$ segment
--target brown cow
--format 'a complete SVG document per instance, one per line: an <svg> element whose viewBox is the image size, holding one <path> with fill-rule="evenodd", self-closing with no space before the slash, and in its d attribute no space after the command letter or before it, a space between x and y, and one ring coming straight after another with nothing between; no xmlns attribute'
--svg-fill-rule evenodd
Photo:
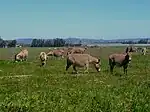
<svg viewBox="0 0 150 112"><path fill-rule="evenodd" d="M136 47L129 46L127 47L125 52L137 52L137 51Z"/></svg>
<svg viewBox="0 0 150 112"><path fill-rule="evenodd" d="M68 51L67 56L68 54L77 53L82 54L86 51L87 47L84 48L80 47L74 47L72 48L68 48Z"/></svg>
<svg viewBox="0 0 150 112"><path fill-rule="evenodd" d="M101 69L100 68L101 63L100 59L99 59L88 54L69 54L67 57L67 61L66 72L70 66L73 65L73 68L76 73L78 73L76 69L76 67L84 67L87 69L83 72L88 72L89 66L89 64L93 64L98 72L100 72Z"/></svg>
<svg viewBox="0 0 150 112"><path fill-rule="evenodd" d="M131 58L131 54L132 53L128 52L126 53L122 54L124 53L120 54L122 53L119 54L115 53L116 54L112 54L109 56L109 60L110 72L113 73L113 70L115 66L119 67L123 67L124 71L124 74L128 75L127 74L127 69L129 62L130 64Z"/></svg>
<svg viewBox="0 0 150 112"><path fill-rule="evenodd" d="M64 58L64 50L59 49L57 50L53 50L48 53L47 52L47 56L51 56L60 57Z"/></svg>
<svg viewBox="0 0 150 112"><path fill-rule="evenodd" d="M53 56L53 51L49 51L47 54L47 56Z"/></svg>

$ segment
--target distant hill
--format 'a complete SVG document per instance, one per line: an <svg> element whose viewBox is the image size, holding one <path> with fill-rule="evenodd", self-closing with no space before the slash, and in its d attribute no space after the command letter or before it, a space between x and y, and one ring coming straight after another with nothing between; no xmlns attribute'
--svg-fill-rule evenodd
<svg viewBox="0 0 150 112"><path fill-rule="evenodd" d="M109 40L99 39L84 39L76 38L72 37L74 38L70 37L72 38L66 38L64 39L66 42L67 43L77 44L81 42L83 44L96 44L103 43L114 42L118 41L117 42L129 41L133 41L136 42L140 40L140 39L144 39L142 38L138 38L126 39L113 39ZM33 39L31 38L20 38L16 39L17 41L17 43L30 44L31 44ZM150 41L150 38L144 38L145 39L149 39Z"/></svg>
<svg viewBox="0 0 150 112"><path fill-rule="evenodd" d="M31 44L33 39L31 38L19 38L21 39L16 39L17 43L20 44Z"/></svg>
<svg viewBox="0 0 150 112"><path fill-rule="evenodd" d="M67 42L65 43L68 43L77 44L81 42L83 44L88 44L101 43L106 41L102 39L87 39L73 38L68 38L64 40Z"/></svg>
<svg viewBox="0 0 150 112"><path fill-rule="evenodd" d="M79 43L81 41L82 44L97 44L102 43L115 42L121 42L130 41L137 42L142 39L146 39L150 40L150 38L138 38L124 39L113 39L109 40L99 39L86 39L72 38L68 38L66 39L65 39L68 44L68 42L75 43Z"/></svg>

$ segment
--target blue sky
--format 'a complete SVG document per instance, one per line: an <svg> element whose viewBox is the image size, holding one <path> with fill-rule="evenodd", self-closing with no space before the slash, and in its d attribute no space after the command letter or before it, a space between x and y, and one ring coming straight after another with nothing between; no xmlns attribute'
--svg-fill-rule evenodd
<svg viewBox="0 0 150 112"><path fill-rule="evenodd" d="M148 37L150 37L150 0L0 0L0 36L5 39L12 39L20 37L29 37L48 38L52 38L61 36L84 37L105 38L103 39L125 38Z"/></svg>

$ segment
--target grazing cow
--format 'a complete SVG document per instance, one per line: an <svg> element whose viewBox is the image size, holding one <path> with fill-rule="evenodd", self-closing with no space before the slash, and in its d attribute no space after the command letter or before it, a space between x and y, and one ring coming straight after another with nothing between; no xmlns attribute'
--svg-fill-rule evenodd
<svg viewBox="0 0 150 112"><path fill-rule="evenodd" d="M148 48L143 47L145 48L139 47L137 48L137 52L142 52L142 55L146 55L147 49Z"/></svg>
<svg viewBox="0 0 150 112"><path fill-rule="evenodd" d="M54 50L53 52L55 57L60 57L64 58L64 50Z"/></svg>
<svg viewBox="0 0 150 112"><path fill-rule="evenodd" d="M21 49L21 51L17 54L15 54L15 62L20 61L27 61L28 55L28 50L24 48L25 49Z"/></svg>
<svg viewBox="0 0 150 112"><path fill-rule="evenodd" d="M88 54L70 54L67 56L67 59L66 72L72 64L73 66L73 68L76 73L78 73L76 67L82 67L86 68L84 72L88 72L89 66L89 64L93 64L97 71L100 72L101 69L100 68L101 62L99 57L99 59Z"/></svg>
<svg viewBox="0 0 150 112"><path fill-rule="evenodd" d="M87 47L83 48L79 47L74 47L72 48L68 48L68 51L67 56L68 54L77 53L82 54L86 51Z"/></svg>
<svg viewBox="0 0 150 112"><path fill-rule="evenodd" d="M64 58L64 50L58 49L60 50L56 50L50 51L48 54L47 52L47 56L51 56L60 57Z"/></svg>
<svg viewBox="0 0 150 112"><path fill-rule="evenodd" d="M123 67L124 71L124 74L128 75L127 74L127 69L129 62L130 64L131 58L131 54L132 53L128 52L124 54L120 54L114 53L116 54L112 54L109 56L109 60L110 72L113 73L113 70L116 64L117 67Z"/></svg>
<svg viewBox="0 0 150 112"><path fill-rule="evenodd" d="M47 53L47 56L53 56L53 51L51 51Z"/></svg>
<svg viewBox="0 0 150 112"><path fill-rule="evenodd" d="M128 52L136 52L136 48L135 50L132 46L128 47L127 47L125 52L127 53Z"/></svg>
<svg viewBox="0 0 150 112"><path fill-rule="evenodd" d="M142 55L145 55L147 51L148 50L144 47L143 49L142 47Z"/></svg>
<svg viewBox="0 0 150 112"><path fill-rule="evenodd" d="M42 66L46 65L47 55L45 52L41 52L40 54L41 66Z"/></svg>
<svg viewBox="0 0 150 112"><path fill-rule="evenodd" d="M141 52L142 50L142 48L141 47L137 47L137 52Z"/></svg>

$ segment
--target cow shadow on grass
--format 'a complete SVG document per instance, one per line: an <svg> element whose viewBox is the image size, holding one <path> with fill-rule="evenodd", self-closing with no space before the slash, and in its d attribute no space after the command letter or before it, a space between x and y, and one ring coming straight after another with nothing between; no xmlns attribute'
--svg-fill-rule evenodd
<svg viewBox="0 0 150 112"><path fill-rule="evenodd" d="M69 74L75 76L88 75L96 74L100 74L100 72L92 71L86 72L82 71L78 71L78 73L74 72L75 71L69 72L71 71L66 72L65 70L64 74Z"/></svg>
<svg viewBox="0 0 150 112"><path fill-rule="evenodd" d="M111 75L117 76L121 76L123 75L119 72L115 72Z"/></svg>
<svg viewBox="0 0 150 112"><path fill-rule="evenodd" d="M112 74L109 69L106 69L101 72L114 76L120 76L118 77L122 76L124 76L126 75L122 72L114 71Z"/></svg>
<svg viewBox="0 0 150 112"><path fill-rule="evenodd" d="M73 75L77 74L82 73L84 72L79 72L77 73L73 71L72 72L70 71L65 71L64 74L75 74Z"/></svg>
<svg viewBox="0 0 150 112"><path fill-rule="evenodd" d="M102 70L102 72L106 73L110 73L109 69L106 69Z"/></svg>

